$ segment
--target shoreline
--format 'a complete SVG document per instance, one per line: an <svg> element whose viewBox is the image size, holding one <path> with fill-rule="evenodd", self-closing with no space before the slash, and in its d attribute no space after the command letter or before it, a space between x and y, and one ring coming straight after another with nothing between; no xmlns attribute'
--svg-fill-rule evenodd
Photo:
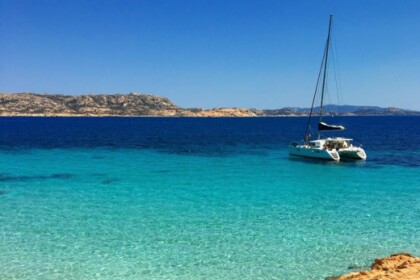
<svg viewBox="0 0 420 280"><path fill-rule="evenodd" d="M2 115L0 113L0 118L19 117L32 117L55 118L64 118L68 117L83 118L104 118L108 117L135 118L306 118L310 115L276 115L246 116L218 115L214 116L198 115L88 115L76 114L54 115L36 114ZM336 115L332 116L326 116L329 117L391 117L420 117L420 115Z"/></svg>
<svg viewBox="0 0 420 280"><path fill-rule="evenodd" d="M172 103L168 98L149 94L132 93L126 94L115 94L111 95L105 94L73 95L51 94L22 93L10 94L0 93L0 116L58 117L298 117L319 116L321 110L317 107L313 108L286 107L275 109L265 109L238 107L216 107L207 109L199 108L185 108ZM420 111L409 110L393 107L363 106L326 104L323 108L323 116L420 116Z"/></svg>
<svg viewBox="0 0 420 280"><path fill-rule="evenodd" d="M387 257L379 258L375 259L371 266L370 265L370 270L365 270L353 272L338 276L330 276L325 278L325 280L388 280L386 279L393 280L391 279L400 280L411 280L420 279L420 258L414 256L408 253L396 253L398 254L393 254Z"/></svg>

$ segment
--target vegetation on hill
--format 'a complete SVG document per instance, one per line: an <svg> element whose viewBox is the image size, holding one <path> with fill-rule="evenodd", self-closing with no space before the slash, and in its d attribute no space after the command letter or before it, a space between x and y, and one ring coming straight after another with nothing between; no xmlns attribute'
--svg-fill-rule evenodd
<svg viewBox="0 0 420 280"><path fill-rule="evenodd" d="M47 94L23 93L15 94L0 94L0 115L3 116L181 116L204 117L222 117L226 116L237 117L272 116L303 116L309 114L310 109L306 108L287 107L273 110L264 110L240 108L217 108L206 110L198 108L188 109L180 107L171 102L168 98L147 94L132 93L128 94L111 94L69 95ZM325 114L338 115L420 115L420 112L406 110L395 108L384 108L369 106L345 106L339 107L335 105L328 105L324 107Z"/></svg>

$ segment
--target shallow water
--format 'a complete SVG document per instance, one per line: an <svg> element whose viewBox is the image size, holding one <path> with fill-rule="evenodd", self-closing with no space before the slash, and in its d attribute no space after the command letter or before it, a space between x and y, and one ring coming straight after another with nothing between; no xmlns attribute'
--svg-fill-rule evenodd
<svg viewBox="0 0 420 280"><path fill-rule="evenodd" d="M402 251L420 255L420 136L417 117L393 118L342 118L343 122L358 132L350 135L363 144L368 154L368 162L346 163L325 163L289 158L286 143L300 136L305 119L299 118L199 119L167 118L0 118L2 133L0 145L0 279L308 279L323 279L327 276L349 272L348 266L366 267L375 258ZM393 131L384 131L383 127L393 127Z"/></svg>

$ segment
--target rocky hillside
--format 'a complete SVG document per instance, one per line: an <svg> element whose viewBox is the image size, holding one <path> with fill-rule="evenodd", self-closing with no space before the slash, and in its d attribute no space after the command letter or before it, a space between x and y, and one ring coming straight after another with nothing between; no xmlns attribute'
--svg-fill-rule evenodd
<svg viewBox="0 0 420 280"><path fill-rule="evenodd" d="M194 109L184 109L172 103L169 99L152 95L135 93L110 95L106 94L90 95L68 95L21 93L16 94L0 94L0 115L3 116L257 116L256 112L248 109L228 108L218 108L210 110Z"/></svg>
<svg viewBox="0 0 420 280"><path fill-rule="evenodd" d="M0 94L0 116L181 116L204 117L244 117L267 116L308 116L310 109L308 108L286 107L281 109L267 110L263 110L239 108L216 108L208 110L204 110L199 108L188 109L180 107L176 105L166 98L147 94L140 94L136 93L124 94L67 95L22 93L15 94ZM345 115L349 116L360 115L364 116L373 115L420 115L420 112L400 109L396 108L383 108L372 106L345 106L327 105L323 108L326 115ZM314 115L320 110L315 108Z"/></svg>

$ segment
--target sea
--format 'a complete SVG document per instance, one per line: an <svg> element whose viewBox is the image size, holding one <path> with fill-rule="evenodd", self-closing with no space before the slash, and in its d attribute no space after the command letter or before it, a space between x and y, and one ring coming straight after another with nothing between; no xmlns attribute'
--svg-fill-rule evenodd
<svg viewBox="0 0 420 280"><path fill-rule="evenodd" d="M420 117L400 117L335 117L325 121L345 125L348 129L337 136L352 137L356 145L363 145L368 157L367 161L347 162L324 162L288 157L288 146L292 140L303 140L307 119L299 117L245 118L61 117L0 117L0 279L312 279L319 279L368 268L375 258L401 252L420 255Z"/></svg>

